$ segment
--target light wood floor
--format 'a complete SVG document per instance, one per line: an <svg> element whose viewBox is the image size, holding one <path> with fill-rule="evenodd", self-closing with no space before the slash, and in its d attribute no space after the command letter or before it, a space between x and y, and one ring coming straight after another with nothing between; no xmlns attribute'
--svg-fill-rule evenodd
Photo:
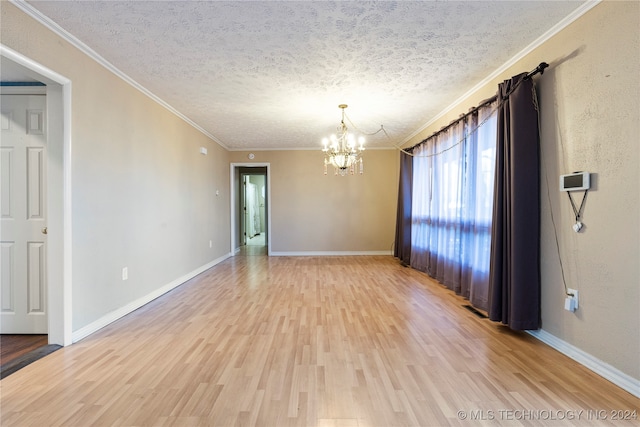
<svg viewBox="0 0 640 427"><path fill-rule="evenodd" d="M251 256L230 258L195 279L81 341L45 357L1 381L1 426L179 425L238 426L313 426L580 425L638 425L612 420L612 410L639 410L640 400L636 398L526 334L516 333L466 310L461 299L417 271L400 266L392 257L279 257Z"/></svg>

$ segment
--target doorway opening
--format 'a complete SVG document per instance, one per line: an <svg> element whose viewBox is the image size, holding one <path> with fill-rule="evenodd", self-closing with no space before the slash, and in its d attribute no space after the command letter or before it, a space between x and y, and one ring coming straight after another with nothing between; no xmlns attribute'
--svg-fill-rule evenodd
<svg viewBox="0 0 640 427"><path fill-rule="evenodd" d="M46 182L46 195L41 202L43 210L46 214L46 223L41 228L42 234L46 234L46 245L39 249L46 264L46 272L42 278L46 296L44 308L47 324L47 340L49 345L64 346L72 344L71 303L71 187L70 160L71 135L70 131L71 109L71 81L36 62L4 46L0 46L1 75L0 80L6 82L15 81L32 82L45 85L47 125L43 130L46 134L47 148L39 160L46 164L46 171L41 178Z"/></svg>
<svg viewBox="0 0 640 427"><path fill-rule="evenodd" d="M237 255L269 255L271 238L270 231L270 195L269 164L231 164L232 180L231 200L232 236L232 254Z"/></svg>

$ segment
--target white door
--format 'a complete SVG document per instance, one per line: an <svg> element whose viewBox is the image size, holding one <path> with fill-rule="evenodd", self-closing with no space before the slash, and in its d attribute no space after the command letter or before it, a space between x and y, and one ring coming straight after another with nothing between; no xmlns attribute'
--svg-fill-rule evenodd
<svg viewBox="0 0 640 427"><path fill-rule="evenodd" d="M0 333L27 334L44 334L48 333L46 290L46 149L45 117L46 97L42 95L1 95L0 200Z"/></svg>

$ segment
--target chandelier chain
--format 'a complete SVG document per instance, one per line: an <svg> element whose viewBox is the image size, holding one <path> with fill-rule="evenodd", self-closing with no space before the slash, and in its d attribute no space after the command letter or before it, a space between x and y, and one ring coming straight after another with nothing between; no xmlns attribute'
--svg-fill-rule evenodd
<svg viewBox="0 0 640 427"><path fill-rule="evenodd" d="M384 130L382 125L381 124L380 129L372 133L367 133L358 128L351 120L349 116L344 111L344 116L352 127L361 134L367 136L372 136L377 134Z"/></svg>

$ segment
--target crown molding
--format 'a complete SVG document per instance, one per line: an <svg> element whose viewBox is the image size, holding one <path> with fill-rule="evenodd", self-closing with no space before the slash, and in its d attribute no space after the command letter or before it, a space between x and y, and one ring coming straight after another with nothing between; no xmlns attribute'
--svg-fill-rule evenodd
<svg viewBox="0 0 640 427"><path fill-rule="evenodd" d="M317 151L323 148L319 146L317 147L296 147L282 148L260 147L249 147L227 148L228 151L233 152L247 152L251 151L255 152L276 151ZM397 147L369 147L365 146L365 151L372 151L397 150Z"/></svg>
<svg viewBox="0 0 640 427"><path fill-rule="evenodd" d="M156 95L134 80L87 45L29 4L24 0L10 0L10 2L26 14L58 35L118 77L154 101L178 117L216 143L226 150L229 150L224 144L213 135Z"/></svg>
<svg viewBox="0 0 640 427"><path fill-rule="evenodd" d="M493 72L474 86L441 112L403 140L400 144L401 147L410 141L430 126L453 110L460 107L461 104L478 91L505 72L511 67L536 49L579 18L587 12L599 4L603 0L590 0L584 3L570 14L547 31L531 43Z"/></svg>

